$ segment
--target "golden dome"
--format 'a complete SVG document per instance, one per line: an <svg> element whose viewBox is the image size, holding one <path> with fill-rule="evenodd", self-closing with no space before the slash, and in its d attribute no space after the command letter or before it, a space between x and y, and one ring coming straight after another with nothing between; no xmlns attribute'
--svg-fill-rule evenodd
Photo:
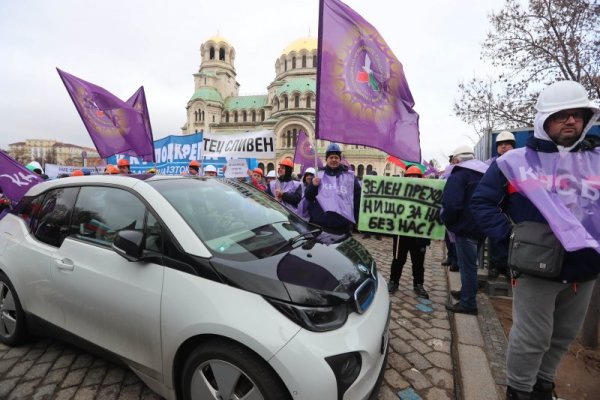
<svg viewBox="0 0 600 400"><path fill-rule="evenodd" d="M297 40L293 42L285 48L282 54L288 54L293 51L298 52L302 50L306 50L311 51L317 49L318 45L318 41L317 38L311 37L306 37Z"/></svg>
<svg viewBox="0 0 600 400"><path fill-rule="evenodd" d="M230 42L225 38L219 35L215 35L207 39L206 42L212 41L216 43L223 42L230 45Z"/></svg>

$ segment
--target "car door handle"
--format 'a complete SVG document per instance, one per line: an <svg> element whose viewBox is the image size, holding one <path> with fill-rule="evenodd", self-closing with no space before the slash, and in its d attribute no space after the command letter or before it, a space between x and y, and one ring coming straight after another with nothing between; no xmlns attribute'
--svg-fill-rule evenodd
<svg viewBox="0 0 600 400"><path fill-rule="evenodd" d="M61 270L69 271L73 271L74 269L74 264L72 260L65 258L66 259L58 260L54 260L55 265Z"/></svg>

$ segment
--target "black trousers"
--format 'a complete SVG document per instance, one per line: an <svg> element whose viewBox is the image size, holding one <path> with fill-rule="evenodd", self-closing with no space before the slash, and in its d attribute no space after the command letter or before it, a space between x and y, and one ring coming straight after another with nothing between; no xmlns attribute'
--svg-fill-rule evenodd
<svg viewBox="0 0 600 400"><path fill-rule="evenodd" d="M403 268L409 252L410 254L412 264L413 280L413 285L422 284L424 283L424 263L426 248L429 243L428 239L417 238L405 236L393 236L393 258L391 268L390 281L394 283L399 283Z"/></svg>

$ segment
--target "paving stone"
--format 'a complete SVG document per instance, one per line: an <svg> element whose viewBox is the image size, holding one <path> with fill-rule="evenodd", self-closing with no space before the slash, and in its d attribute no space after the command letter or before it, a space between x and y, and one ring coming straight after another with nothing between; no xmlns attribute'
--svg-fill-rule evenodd
<svg viewBox="0 0 600 400"><path fill-rule="evenodd" d="M426 393L426 397L424 397L428 400L450 400L455 398L454 396L450 396L448 392L448 391L441 389L436 387L436 388L429 389Z"/></svg>
<svg viewBox="0 0 600 400"><path fill-rule="evenodd" d="M82 353L77 356L77 358L71 367L72 369L87 368L92 364L93 360L92 356L88 354Z"/></svg>
<svg viewBox="0 0 600 400"><path fill-rule="evenodd" d="M54 384L49 384L42 386L37 387L32 397L33 400L47 400L51 399L56 389L57 385L53 383Z"/></svg>
<svg viewBox="0 0 600 400"><path fill-rule="evenodd" d="M15 347L9 348L7 352L4 354L3 359L8 359L18 357L18 358L22 358L29 350L29 348L24 346L25 347Z"/></svg>
<svg viewBox="0 0 600 400"><path fill-rule="evenodd" d="M123 380L125 375L125 371L121 368L114 367L109 370L104 378L102 385L107 386L111 385L115 383L119 383L120 384Z"/></svg>
<svg viewBox="0 0 600 400"><path fill-rule="evenodd" d="M49 371L45 378L43 382L45 384L56 383L60 382L64 379L68 372L68 368L60 368L62 369L57 369Z"/></svg>
<svg viewBox="0 0 600 400"><path fill-rule="evenodd" d="M420 370L424 370L430 368L432 366L429 361L422 356L422 355L417 352L406 354L405 357L416 369Z"/></svg>
<svg viewBox="0 0 600 400"><path fill-rule="evenodd" d="M4 375L3 374L9 370L17 363L18 359L14 358L10 359L4 359L0 360L0 376Z"/></svg>
<svg viewBox="0 0 600 400"><path fill-rule="evenodd" d="M497 400L498 397L496 391L490 389L495 388L495 383L493 380L486 355L481 347L459 344L458 349L460 364L460 377L463 389L465 399L492 400Z"/></svg>
<svg viewBox="0 0 600 400"><path fill-rule="evenodd" d="M68 400L72 399L73 396L77 390L77 387L71 387L69 388L63 389L56 393L54 400Z"/></svg>
<svg viewBox="0 0 600 400"><path fill-rule="evenodd" d="M424 355L424 357L434 365L441 368L448 370L452 370L452 361L450 355L442 352L432 352Z"/></svg>
<svg viewBox="0 0 600 400"><path fill-rule="evenodd" d="M412 347L420 353L425 354L433 350L425 343L419 340L412 340L408 342Z"/></svg>
<svg viewBox="0 0 600 400"><path fill-rule="evenodd" d="M80 387L76 392L73 397L73 400L94 400L98 390L98 386L92 386L88 387Z"/></svg>
<svg viewBox="0 0 600 400"><path fill-rule="evenodd" d="M72 386L80 385L84 378L86 373L86 369L79 369L77 370L73 370L69 371L69 372L64 380L61 385L62 388L64 388Z"/></svg>
<svg viewBox="0 0 600 400"><path fill-rule="evenodd" d="M392 390L389 386L383 385L378 395L377 400L398 400L399 398L396 392Z"/></svg>
<svg viewBox="0 0 600 400"><path fill-rule="evenodd" d="M6 379L0 380L0 399L4 399L8 397L8 395L15 387L19 379L20 378L14 378L10 379Z"/></svg>
<svg viewBox="0 0 600 400"><path fill-rule="evenodd" d="M445 353L450 354L451 350L450 345L450 341L441 340L441 339L434 338L426 341L427 345L431 347L432 349L436 351L440 351Z"/></svg>
<svg viewBox="0 0 600 400"><path fill-rule="evenodd" d="M25 361L21 362L18 362L13 366L11 370L9 370L5 377L8 378L16 377L20 377L24 375L34 363L34 361Z"/></svg>
<svg viewBox="0 0 600 400"><path fill-rule="evenodd" d="M389 366L393 368L397 371L400 372L409 368L412 366L404 357L396 353L390 353L388 357L388 362Z"/></svg>
<svg viewBox="0 0 600 400"><path fill-rule="evenodd" d="M97 397L98 399L107 400L116 400L118 397L120 388L120 384L113 384L113 385L101 387L99 392L98 393Z"/></svg>
<svg viewBox="0 0 600 400"><path fill-rule="evenodd" d="M450 328L450 324L448 320L447 319L443 319L435 318L431 320L431 324L433 327L445 329L449 330Z"/></svg>
<svg viewBox="0 0 600 400"><path fill-rule="evenodd" d="M127 369L125 375L123 383L125 385L130 385L139 382L139 379L131 370Z"/></svg>
<svg viewBox="0 0 600 400"><path fill-rule="evenodd" d="M121 400L137 400L141 392L142 388L142 387L141 383L131 385L122 387L118 399Z"/></svg>
<svg viewBox="0 0 600 400"><path fill-rule="evenodd" d="M97 368L89 370L88 371L83 381L82 386L84 387L86 386L97 385L101 383L106 373L106 369L104 368Z"/></svg>
<svg viewBox="0 0 600 400"><path fill-rule="evenodd" d="M390 345L397 353L402 354L413 352L414 350L405 340L398 338L392 337L394 338L390 338L389 343Z"/></svg>
<svg viewBox="0 0 600 400"><path fill-rule="evenodd" d="M52 365L52 369L58 369L71 366L76 356L75 354L62 354L55 362L53 366Z"/></svg>
<svg viewBox="0 0 600 400"><path fill-rule="evenodd" d="M450 330L449 329L437 328L432 328L427 331L432 337L436 338L450 340L452 335Z"/></svg>
<svg viewBox="0 0 600 400"><path fill-rule="evenodd" d="M38 359L45 351L45 349L43 348L34 348L26 354L25 355L22 359L22 361L34 360L34 361Z"/></svg>
<svg viewBox="0 0 600 400"><path fill-rule="evenodd" d="M404 328L400 328L398 329L393 331L394 335L395 335L406 341L411 340L416 338L415 336L405 329Z"/></svg>
<svg viewBox="0 0 600 400"><path fill-rule="evenodd" d="M385 371L384 378L386 382L392 389L397 390L403 389L409 387L410 383L405 380L399 372L392 368Z"/></svg>
<svg viewBox="0 0 600 400"><path fill-rule="evenodd" d="M414 368L412 368L402 372L402 374L411 385L414 388L418 390L432 387L431 383L421 372Z"/></svg>
<svg viewBox="0 0 600 400"><path fill-rule="evenodd" d="M416 328L412 330L411 329L411 333L419 339L424 340L428 339L432 337L432 335L420 328Z"/></svg>
<svg viewBox="0 0 600 400"><path fill-rule="evenodd" d="M143 389L141 396L140 395L141 400L162 400L162 397L158 396L155 392L152 391L147 387Z"/></svg>
<svg viewBox="0 0 600 400"><path fill-rule="evenodd" d="M16 387L13 390L8 397L8 400L12 400L23 399L31 398L34 392L40 381L41 380L33 380L33 381L18 383Z"/></svg>
<svg viewBox="0 0 600 400"><path fill-rule="evenodd" d="M398 396L400 400L422 400L422 397L416 392L415 392L413 388L408 388L398 392Z"/></svg>
<svg viewBox="0 0 600 400"><path fill-rule="evenodd" d="M423 372L426 377L431 381L434 386L444 389L453 390L454 388L454 378L452 374L447 370L442 369L434 367L427 370Z"/></svg>
<svg viewBox="0 0 600 400"><path fill-rule="evenodd" d="M42 362L53 362L57 360L61 353L58 351L54 351L56 350L49 351L47 350L37 361L38 363Z"/></svg>
<svg viewBox="0 0 600 400"><path fill-rule="evenodd" d="M44 378L44 377L50 368L52 364L52 363L48 362L46 363L36 364L31 367L23 377L21 380L26 381L34 379L40 379Z"/></svg>

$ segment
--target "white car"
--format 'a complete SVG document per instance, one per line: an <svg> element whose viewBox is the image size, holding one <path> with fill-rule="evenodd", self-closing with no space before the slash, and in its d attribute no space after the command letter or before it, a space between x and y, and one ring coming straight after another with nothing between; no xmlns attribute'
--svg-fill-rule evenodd
<svg viewBox="0 0 600 400"><path fill-rule="evenodd" d="M258 190L234 180L158 176L146 179L122 176L84 176L44 182L32 187L16 208L0 220L0 342L13 346L27 339L28 333L55 335L108 358L121 360L156 392L167 399L274 400L358 400L375 398L385 369L390 305L385 283L367 250L352 237L331 234L307 223Z"/></svg>

